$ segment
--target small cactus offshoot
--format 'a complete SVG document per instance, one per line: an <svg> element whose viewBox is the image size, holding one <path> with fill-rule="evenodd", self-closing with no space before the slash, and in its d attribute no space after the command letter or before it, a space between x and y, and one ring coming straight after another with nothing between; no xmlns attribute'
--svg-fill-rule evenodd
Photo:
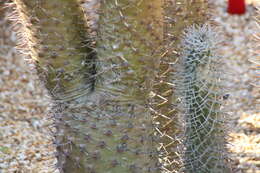
<svg viewBox="0 0 260 173"><path fill-rule="evenodd" d="M221 81L222 77L221 64L221 58L216 54L216 50L218 42L217 34L210 26L206 24L202 26L196 26L194 25L185 30L184 36L181 44L183 49L178 69L175 78L179 79L175 81L177 91L181 101L180 106L181 113L184 123L183 147L181 152L184 164L182 170L186 173L226 173L230 172L226 161L225 154L227 153L225 150L225 138L224 119L225 113L221 110L222 102L222 85Z"/></svg>

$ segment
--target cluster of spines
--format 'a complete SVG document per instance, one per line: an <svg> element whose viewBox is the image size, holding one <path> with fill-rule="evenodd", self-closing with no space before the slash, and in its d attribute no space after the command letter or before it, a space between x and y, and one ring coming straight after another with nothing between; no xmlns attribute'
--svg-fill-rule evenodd
<svg viewBox="0 0 260 173"><path fill-rule="evenodd" d="M210 172L215 173L224 172L226 173L230 172L226 161L225 140L225 131L224 127L225 119L225 112L222 111L222 99L223 93L221 79L221 59L217 55L216 51L218 43L217 34L210 26L206 24L202 26L192 26L186 29L182 42L183 51L181 57L179 66L175 76L178 80L175 80L176 88L179 97L181 101L179 106L184 125L184 133L182 137L182 142L183 146L181 150L183 162L183 171L188 173L195 172L205 173Z"/></svg>

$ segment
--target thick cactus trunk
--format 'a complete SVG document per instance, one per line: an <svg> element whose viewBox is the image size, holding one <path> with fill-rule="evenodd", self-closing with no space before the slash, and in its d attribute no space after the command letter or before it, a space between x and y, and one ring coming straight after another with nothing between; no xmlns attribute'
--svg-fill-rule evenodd
<svg viewBox="0 0 260 173"><path fill-rule="evenodd" d="M15 0L16 9L18 16L16 16L23 27L19 34L23 36L20 38L22 46L21 49L28 52L35 64L40 77L43 81L51 96L56 105L53 108L54 112L55 124L57 130L54 134L58 153L58 166L61 172L68 172L81 173L85 171L80 164L87 159L85 155L77 150L78 145L81 144L83 137L76 133L71 132L80 126L74 120L72 115L78 118L83 115L83 110L78 110L79 116L72 113L72 107L70 102L76 100L82 103L82 98L93 92L95 84L94 78L92 77L95 73L95 54L90 47L91 44L88 36L83 13L78 4L77 0L57 0L53 1L29 0Z"/></svg>
<svg viewBox="0 0 260 173"><path fill-rule="evenodd" d="M152 118L148 109L151 90L158 62L159 49L162 38L162 17L161 0L127 1L128 0L101 1L99 30L97 44L98 57L93 53L85 24L84 17L76 0L59 0L53 1L31 0L15 0L17 10L24 28L23 38L26 42L30 55L35 62L39 73L54 100L53 113L55 121L56 132L54 133L57 150L58 166L61 172L68 173L118 173L127 172L131 173L158 172L159 167L153 127Z"/></svg>
<svg viewBox="0 0 260 173"><path fill-rule="evenodd" d="M101 151L101 158L99 166L96 167L97 172L102 172L104 169L113 173L130 172L142 173L145 172L159 172L158 159L155 141L152 120L149 110L149 99L158 62L159 62L158 55L160 51L160 45L162 37L162 17L161 0L146 0L142 1L136 0L131 1L125 0L114 0L116 1L102 0L100 6L100 16L98 36L100 40L97 41L98 61L98 68L96 92L99 96L99 102L96 111L92 114L102 116L98 123L103 125L99 127L113 134L102 139L105 140L107 147ZM97 138L102 138L104 132L100 131L95 134ZM113 168L108 169L112 162ZM116 126L111 126L111 122ZM95 144L91 147L95 148Z"/></svg>
<svg viewBox="0 0 260 173"><path fill-rule="evenodd" d="M221 172L226 173L230 172L226 159L225 140L225 129L224 125L225 121L225 113L221 110L223 91L223 85L221 82L222 77L221 64L221 59L215 53L218 41L217 40L217 35L209 26L205 25L197 28L195 26L189 27L186 32L182 43L183 49L179 70L175 77L181 79L176 83L179 95L182 100L181 108L185 126L183 145L184 172L191 173L197 172L204 173L217 173Z"/></svg>

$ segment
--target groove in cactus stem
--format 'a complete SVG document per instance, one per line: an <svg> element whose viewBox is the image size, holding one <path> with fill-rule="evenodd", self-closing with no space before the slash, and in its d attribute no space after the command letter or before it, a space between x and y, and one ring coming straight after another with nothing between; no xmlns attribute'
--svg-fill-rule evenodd
<svg viewBox="0 0 260 173"><path fill-rule="evenodd" d="M97 57L93 51L86 31L82 13L79 9L76 0L42 1L38 0L34 1L16 0L19 13L23 18L23 24L27 33L25 37L28 42L30 53L37 64L39 73L46 78L45 84L55 102L52 107L52 113L55 118L55 144L57 148L58 168L65 173L90 173L99 172L116 173L127 172L131 173L156 172L160 169L157 149L155 143L156 139L153 134L152 118L148 110L150 95L155 74L155 70L158 66L160 49L162 37L162 15L161 0L127 1L101 1L99 27L97 41Z"/></svg>
<svg viewBox="0 0 260 173"><path fill-rule="evenodd" d="M53 1L31 0L15 0L16 10L18 14L17 19L23 26L21 33L23 42L27 47L29 54L34 61L40 75L51 95L56 100L69 100L74 99L93 91L95 84L95 80L92 76L96 73L95 64L95 53L91 47L91 41L87 30L88 28L84 20L84 16L82 11L79 7L77 0L61 0Z"/></svg>

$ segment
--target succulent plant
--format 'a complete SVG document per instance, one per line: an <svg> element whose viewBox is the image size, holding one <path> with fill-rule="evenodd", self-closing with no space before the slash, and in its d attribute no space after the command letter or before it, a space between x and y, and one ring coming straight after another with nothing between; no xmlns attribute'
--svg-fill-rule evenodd
<svg viewBox="0 0 260 173"><path fill-rule="evenodd" d="M223 125L220 112L221 105L218 101L219 96L217 83L219 78L215 74L218 64L214 54L214 34L210 33L208 27L204 27L200 30L193 28L188 31L184 39L183 45L184 53L180 54L179 44L181 31L186 27L194 23L203 23L207 18L203 9L207 4L205 0L191 1L168 1L164 4L162 0L100 0L99 5L97 34L93 34L78 0L58 0L54 1L34 0L14 0L16 12L13 19L22 25L20 32L20 49L30 56L36 67L40 78L48 90L52 100L52 114L54 121L54 144L57 149L57 168L64 173L116 173L177 172L182 166L177 150L178 146L183 144L183 156L185 172L213 172L226 170L220 160L224 157L214 150L224 146L224 139L216 140L225 135L221 130ZM173 108L177 101L177 91L182 100L184 121L186 126L183 141L177 140L183 129L178 116L178 109ZM179 82L172 84L170 72L177 71ZM178 68L171 69L171 65L181 57L182 60ZM201 154L205 148L212 153ZM203 86L212 90L199 89ZM198 141L205 135L205 141ZM194 160L198 156L202 157L198 160ZM170 13L173 8L176 13Z"/></svg>
<svg viewBox="0 0 260 173"><path fill-rule="evenodd" d="M176 138L177 134L181 134L183 130L178 115L178 110L174 108L177 101L175 97L176 93L171 73L176 71L176 68L171 66L176 63L180 57L181 48L180 47L181 36L184 29L193 24L200 24L205 22L209 17L207 13L208 9L208 2L204 0L198 0L194 1L186 0L178 0L174 1L170 0L166 0L164 4L164 36L163 51L158 72L153 89L152 111L154 122L156 129L155 135L159 137L157 145L160 152L160 161L162 164L162 169L164 173L177 172L182 166L180 156L176 149L181 145L181 141Z"/></svg>
<svg viewBox="0 0 260 173"><path fill-rule="evenodd" d="M180 100L180 110L184 123L183 147L181 149L182 156L184 165L182 169L185 173L191 173L196 172L205 173L209 172L213 173L217 173L221 172L226 173L230 172L226 156L227 152L225 146L225 113L222 109L223 91L223 83L221 82L223 74L221 67L221 57L217 56L216 50L218 45L217 32L213 30L210 26L206 24L202 26L197 26L193 25L185 30L184 36L181 44L183 49L178 69L174 77L179 80L175 80L176 87Z"/></svg>
<svg viewBox="0 0 260 173"><path fill-rule="evenodd" d="M156 64L159 61L156 50L150 48L155 47L159 48L162 35L160 14L161 14L160 1L122 1L101 1L100 6L99 29L98 29L96 45L97 58L96 63L95 86L93 92L89 94L81 104L74 104L77 113L74 120L68 120L77 135L82 134L81 140L75 148L82 152L86 153L85 158L80 157L78 162L82 168L80 172L109 172L113 173L130 172L136 173L149 172L158 172L160 167L157 157L156 140L153 134L154 131L152 122L152 118L148 109L151 89L155 74ZM76 119L80 116L79 110L85 112L80 120ZM68 114L75 115L70 107ZM67 172L65 161L63 166ZM154 16L150 16L152 9ZM64 133L67 137L69 133ZM65 153L62 158L66 158ZM63 140L63 143L69 140Z"/></svg>
<svg viewBox="0 0 260 173"><path fill-rule="evenodd" d="M160 0L147 1L100 1L100 14L98 34L94 41L88 31L83 13L77 0L44 1L40 0L15 0L16 7L23 29L20 33L25 41L28 52L35 63L40 77L49 91L53 101L52 113L56 130L53 134L55 138L54 143L57 148L58 167L61 172L78 173L111 172L158 172L159 166L153 128L152 117L148 109L149 105L150 94L159 60L158 55L163 34L162 29L162 5Z"/></svg>

